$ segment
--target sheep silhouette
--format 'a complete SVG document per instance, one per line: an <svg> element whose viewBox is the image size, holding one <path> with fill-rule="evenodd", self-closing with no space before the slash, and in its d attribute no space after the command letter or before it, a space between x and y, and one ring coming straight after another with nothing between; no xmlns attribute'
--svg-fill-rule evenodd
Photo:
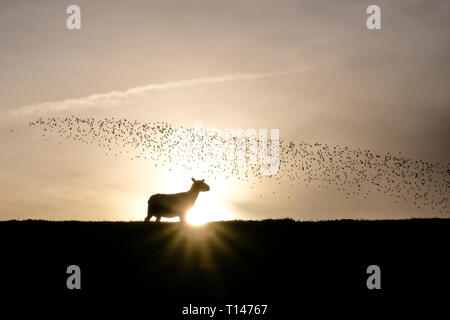
<svg viewBox="0 0 450 320"><path fill-rule="evenodd" d="M156 222L160 221L161 217L179 217L181 222L186 223L186 214L189 209L193 207L200 192L210 191L210 187L204 181L204 179L200 180L196 180L192 178L193 183L189 191L173 194L155 194L150 197L148 201L148 207L147 216L143 221L148 222L153 216L156 217Z"/></svg>

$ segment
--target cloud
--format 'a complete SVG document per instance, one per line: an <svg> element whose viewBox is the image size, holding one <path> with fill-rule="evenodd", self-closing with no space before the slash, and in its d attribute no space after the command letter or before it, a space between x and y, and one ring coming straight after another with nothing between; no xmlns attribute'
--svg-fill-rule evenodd
<svg viewBox="0 0 450 320"><path fill-rule="evenodd" d="M235 80L255 80L285 75L298 73L306 70L308 68L299 68L290 70L261 73L239 73L229 74L212 77L206 77L152 84L132 88L122 91L113 91L105 93L93 94L85 97L38 103L21 107L17 109L8 112L6 118L19 118L23 116L37 115L45 113L63 111L67 110L80 109L110 105L117 101L148 92L165 90L209 84L234 81Z"/></svg>

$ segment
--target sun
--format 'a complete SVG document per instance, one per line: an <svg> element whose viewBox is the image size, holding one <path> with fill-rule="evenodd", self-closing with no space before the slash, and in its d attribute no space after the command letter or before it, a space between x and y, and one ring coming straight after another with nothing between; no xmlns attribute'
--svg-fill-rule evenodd
<svg viewBox="0 0 450 320"><path fill-rule="evenodd" d="M234 217L226 207L226 205L217 197L213 194L200 194L193 208L188 211L186 218L187 222L191 225L196 226L200 226L206 223L214 221L232 220Z"/></svg>
<svg viewBox="0 0 450 320"><path fill-rule="evenodd" d="M186 220L188 224L195 226L200 226L206 223L206 220L202 218L202 214L201 214L197 212L193 212L196 210L192 209L187 213Z"/></svg>

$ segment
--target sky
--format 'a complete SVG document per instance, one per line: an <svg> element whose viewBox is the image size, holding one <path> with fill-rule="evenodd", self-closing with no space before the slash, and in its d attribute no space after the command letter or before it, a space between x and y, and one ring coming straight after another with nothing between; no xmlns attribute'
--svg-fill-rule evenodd
<svg viewBox="0 0 450 320"><path fill-rule="evenodd" d="M269 179L251 188L249 183L232 178L203 176L196 170L184 171L176 166L158 167L150 160L107 155L101 147L61 139L56 136L43 137L42 132L27 125L40 117L121 118L142 122L164 121L177 126L192 127L197 120L206 128L279 129L282 140L302 141L367 149L380 154L401 152L409 158L448 165L450 156L449 139L450 103L450 40L448 36L450 4L447 0L375 1L344 0L340 1L265 1L178 1L167 0L135 1L40 1L2 0L0 4L0 191L0 219L103 220L142 220L145 216L148 197L152 194L187 191L193 177L206 180L211 186L211 192L200 195L198 202L203 214L229 219L260 219L289 217L302 220L343 219L392 219L441 216L431 208L418 208L411 203L399 204L385 196L345 198L335 185L327 189L299 184L294 186ZM81 30L68 30L66 7L76 3L81 9ZM377 4L381 9L381 30L367 30L367 6Z"/></svg>

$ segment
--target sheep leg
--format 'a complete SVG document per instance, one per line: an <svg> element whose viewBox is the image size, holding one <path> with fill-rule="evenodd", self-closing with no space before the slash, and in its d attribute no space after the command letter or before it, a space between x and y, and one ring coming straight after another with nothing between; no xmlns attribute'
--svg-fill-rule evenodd
<svg viewBox="0 0 450 320"><path fill-rule="evenodd" d="M144 222L148 222L151 218L152 216L150 212L150 203L148 203L147 217L144 219Z"/></svg>

